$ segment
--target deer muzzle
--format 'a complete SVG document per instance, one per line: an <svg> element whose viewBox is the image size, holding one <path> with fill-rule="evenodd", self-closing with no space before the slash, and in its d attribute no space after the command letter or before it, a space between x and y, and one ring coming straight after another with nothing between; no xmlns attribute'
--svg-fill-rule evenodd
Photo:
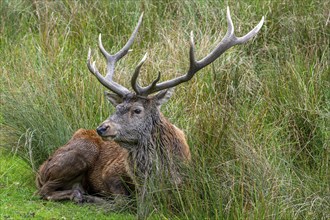
<svg viewBox="0 0 330 220"><path fill-rule="evenodd" d="M99 126L98 126L96 130L99 136L100 136L104 139L115 139L117 135L117 130L116 125L108 121L106 121Z"/></svg>

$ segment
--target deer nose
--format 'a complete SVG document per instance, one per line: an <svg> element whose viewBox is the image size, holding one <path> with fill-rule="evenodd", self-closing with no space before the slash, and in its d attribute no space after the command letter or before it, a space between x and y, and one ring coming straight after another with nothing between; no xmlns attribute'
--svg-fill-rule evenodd
<svg viewBox="0 0 330 220"><path fill-rule="evenodd" d="M105 132L109 127L110 126L105 125L107 126L101 126L103 125L99 126L96 130L98 134L98 135L103 136Z"/></svg>

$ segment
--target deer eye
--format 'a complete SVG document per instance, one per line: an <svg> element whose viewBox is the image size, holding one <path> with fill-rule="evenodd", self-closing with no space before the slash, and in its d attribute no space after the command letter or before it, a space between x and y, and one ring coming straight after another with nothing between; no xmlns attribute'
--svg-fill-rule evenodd
<svg viewBox="0 0 330 220"><path fill-rule="evenodd" d="M134 113L136 114L140 114L141 113L141 109L134 109Z"/></svg>

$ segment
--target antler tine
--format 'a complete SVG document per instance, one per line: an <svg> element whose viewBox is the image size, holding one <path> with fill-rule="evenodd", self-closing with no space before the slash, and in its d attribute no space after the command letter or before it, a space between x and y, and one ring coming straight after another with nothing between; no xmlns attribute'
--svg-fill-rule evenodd
<svg viewBox="0 0 330 220"><path fill-rule="evenodd" d="M190 42L190 50L189 54L190 58L190 66L186 74L173 79L150 86L148 91L144 91L144 94L148 95L149 94L166 89L174 87L184 82L188 81L200 70L216 60L219 57L227 50L233 46L244 43L253 37L258 33L262 26L264 22L264 16L261 20L255 28L254 28L247 34L242 37L236 37L234 33L234 28L230 14L229 6L227 8L227 17L228 29L226 35L216 47L213 51L199 61L195 60L194 49L194 45L193 34L191 31Z"/></svg>
<svg viewBox="0 0 330 220"><path fill-rule="evenodd" d="M147 57L147 52L137 66L133 75L131 79L131 85L133 89L136 93L137 94L143 96L147 96L149 93L148 92L154 88L159 81L161 76L160 72L159 72L157 77L150 85L146 87L142 87L138 84L137 79L140 73L140 70L145 61Z"/></svg>
<svg viewBox="0 0 330 220"><path fill-rule="evenodd" d="M234 28L230 13L229 7L227 7L227 17L228 29L226 35L212 52L204 58L198 62L202 67L202 68L206 66L211 63L227 50L233 46L237 45L238 44L243 44L256 35L261 28L264 22L264 18L263 16L261 20L255 28L254 28L247 34L242 37L237 38L234 33Z"/></svg>
<svg viewBox="0 0 330 220"><path fill-rule="evenodd" d="M142 66L146 60L147 56L147 52L136 67L133 75L131 79L131 85L133 89L136 93L136 94L140 94L142 91L141 92L141 88L138 84L137 79L139 75L140 71L140 70Z"/></svg>
<svg viewBox="0 0 330 220"><path fill-rule="evenodd" d="M139 29L139 28L141 25L143 17L143 13L142 13L136 26L129 39L122 49L117 52L116 54L112 55L107 52L104 48L102 43L101 34L99 36L99 48L102 53L106 59L107 61L107 74L105 78L108 80L111 80L113 76L114 71L114 67L115 63L123 57L128 53L129 49L133 43Z"/></svg>
<svg viewBox="0 0 330 220"><path fill-rule="evenodd" d="M128 53L129 49L133 43L138 31L139 27L141 26L143 15L143 13L142 13L136 26L134 30L129 39L122 49L120 49L117 53L113 55L108 53L103 46L101 34L99 36L99 45L98 45L101 52L106 59L107 61L107 72L105 77L102 76L99 72L94 63L92 66L90 62L91 56L91 51L89 50L88 56L88 60L87 64L89 69L96 77L101 83L103 85L107 88L116 93L119 95L123 96L131 92L126 88L112 80L115 69L115 63L123 57Z"/></svg>

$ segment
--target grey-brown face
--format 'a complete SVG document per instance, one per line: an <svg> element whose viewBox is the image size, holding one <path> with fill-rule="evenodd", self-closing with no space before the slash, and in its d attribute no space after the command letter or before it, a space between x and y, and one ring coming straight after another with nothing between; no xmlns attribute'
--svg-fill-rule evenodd
<svg viewBox="0 0 330 220"><path fill-rule="evenodd" d="M116 112L106 120L97 128L97 132L103 139L108 140L113 140L119 143L124 143L127 145L133 145L138 143L150 135L155 121L159 120L160 114L159 107L165 102L169 99L172 93L172 90L167 90L149 98L143 97L139 97L134 94L128 94L126 97L122 98L116 95L108 93L106 95L108 99L116 108Z"/></svg>

